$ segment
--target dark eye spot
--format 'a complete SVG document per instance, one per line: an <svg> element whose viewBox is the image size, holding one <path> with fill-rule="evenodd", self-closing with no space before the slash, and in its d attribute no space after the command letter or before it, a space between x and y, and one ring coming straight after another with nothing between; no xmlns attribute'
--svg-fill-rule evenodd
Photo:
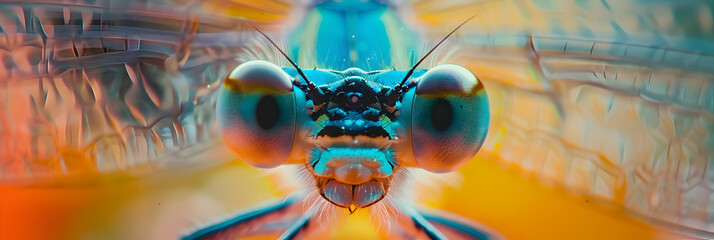
<svg viewBox="0 0 714 240"><path fill-rule="evenodd" d="M434 127L437 131L444 131L449 128L452 123L453 119L453 110L451 105L444 99L438 99L436 103L435 103L431 112L431 122Z"/></svg>
<svg viewBox="0 0 714 240"><path fill-rule="evenodd" d="M259 101L257 105L256 112L257 123L262 129L267 130L273 127L277 124L280 115L279 106L274 96L267 95L262 97Z"/></svg>

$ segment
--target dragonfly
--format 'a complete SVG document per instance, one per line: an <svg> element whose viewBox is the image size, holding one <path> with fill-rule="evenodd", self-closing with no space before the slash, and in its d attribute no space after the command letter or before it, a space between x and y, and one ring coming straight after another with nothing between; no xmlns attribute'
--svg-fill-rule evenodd
<svg viewBox="0 0 714 240"><path fill-rule="evenodd" d="M427 73L456 63L478 78L488 96L489 130L479 152L542 183L626 209L628 214L652 224L697 237L713 237L712 204L714 101L712 82L712 4L706 1L606 1L526 0L520 1L417 1L290 3L268 1L264 3L209 1L201 2L145 1L110 2L74 1L3 2L0 6L2 81L0 88L0 174L3 184L24 184L61 177L124 172L144 174L188 164L213 164L235 158L219 149L227 143L241 159L261 168L283 163L280 157L258 160L266 153L291 157L289 137L272 135L269 142L245 141L246 132L232 139L221 124L221 91L229 91L223 81L238 65L256 63L284 81L286 74L294 91L306 95L312 80L318 87L346 74L371 80L386 88L395 87L409 69L436 44L427 39L440 39L472 15L477 16L447 40L407 80L412 92ZM343 184L307 186L313 200L328 202L343 212L376 210L398 187L372 186L378 200L342 193ZM470 224L449 228L460 221L414 211L393 225L414 220L422 225L404 224L407 234L422 235L454 234L448 229L499 236L488 228ZM230 225L248 216L282 212L277 208L289 206L302 209L297 196L223 222L207 221L185 235L224 232L242 234L247 225ZM288 211L269 231L309 234L287 226L296 221L309 222L310 212ZM239 17L249 18L256 27L279 37L278 45L304 70L304 77L261 34ZM344 21L321 22L341 14L335 7L357 12L376 8L371 16L345 15ZM328 25L377 26L368 37L364 29L335 27ZM311 115L296 112L300 123L331 122L303 117ZM417 157L410 167L429 167ZM262 104L284 104L280 97ZM286 87L284 82L256 87ZM259 148L282 141L283 147ZM395 125L397 138L405 134ZM318 166L302 166L308 173ZM385 166L391 162L385 160L374 165ZM334 37L343 41L324 43ZM305 135L305 126L295 127ZM275 65L250 60L267 60ZM430 117L411 119L432 121ZM245 140L236 145L229 140ZM303 175L309 181L315 175ZM323 190L333 189L330 196Z"/></svg>
<svg viewBox="0 0 714 240"><path fill-rule="evenodd" d="M216 107L219 129L228 146L242 159L253 166L269 168L292 162L315 177L304 184L317 187L313 192L331 205L314 204L306 209L297 209L305 212L297 220L291 219L280 239L313 238L310 233L325 216L321 215L325 207L335 206L347 209L350 214L362 208L381 209L372 206L387 201L385 207L404 214L404 221L397 218L403 214L394 214L385 221L403 223L398 233L407 238L447 239L446 232L453 238L491 239L496 235L470 227L465 223L431 214L426 216L402 203L395 196L386 200L393 188L405 188L399 183L410 179L398 179L397 173L407 167L418 167L434 172L449 172L463 165L473 157L484 141L488 127L488 100L483 86L471 72L459 65L441 65L425 71L415 69L436 47L431 50L407 71L365 71L354 66L341 71L316 69L304 71L264 33L256 27L292 65L295 69L283 69L268 61L248 61L235 68L224 81L219 94ZM320 25L322 29L345 29L348 35L356 36L351 44L363 43L360 39L388 34L377 29L396 28L371 18L386 10L386 5L346 1L325 3L316 6L317 12L324 11ZM270 225L265 219L275 220L276 214L285 217L292 204L302 206L306 201L288 200L272 205L201 229L183 239L226 238L238 238L247 232L244 226ZM334 51L334 57L355 66L360 59L369 59L399 46L386 45L387 39L375 39L381 46L368 45L362 48L351 47L342 52ZM338 38L344 33L331 34L318 30L317 46L329 46L342 41ZM357 23L356 19L371 21L372 25ZM316 59L327 59L327 55L318 55ZM395 191L418 191L412 189Z"/></svg>

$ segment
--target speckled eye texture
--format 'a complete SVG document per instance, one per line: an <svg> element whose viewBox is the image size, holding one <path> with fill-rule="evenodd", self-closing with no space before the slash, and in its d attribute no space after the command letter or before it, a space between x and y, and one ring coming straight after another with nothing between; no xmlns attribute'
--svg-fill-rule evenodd
<svg viewBox="0 0 714 240"><path fill-rule="evenodd" d="M256 167L275 167L286 161L291 151L295 128L295 97L289 75L276 65L266 61L248 61L235 68L225 80L218 97L217 106L218 125L222 136L230 149L242 160Z"/></svg>
<svg viewBox="0 0 714 240"><path fill-rule="evenodd" d="M480 148L487 134L489 119L489 106L487 96L482 84L468 69L457 65L445 64L431 69L422 76L417 85L412 106L412 134L413 148L416 160L420 167L433 172L446 172L454 170L466 164L476 153Z"/></svg>

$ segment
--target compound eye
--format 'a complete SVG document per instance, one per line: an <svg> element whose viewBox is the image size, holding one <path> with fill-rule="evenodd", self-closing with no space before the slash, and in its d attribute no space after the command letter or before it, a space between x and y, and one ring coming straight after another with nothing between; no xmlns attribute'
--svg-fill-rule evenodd
<svg viewBox="0 0 714 240"><path fill-rule="evenodd" d="M295 120L296 114L295 98L290 76L275 64L265 61L256 60L243 63L234 69L225 80L219 92L216 108L219 128L222 136L229 148L242 160L256 167L275 167L286 161L291 151L295 129Z"/></svg>
<svg viewBox="0 0 714 240"><path fill-rule="evenodd" d="M445 172L452 171L466 164L477 152L485 139L488 130L489 114L488 98L482 84L468 69L457 65L445 64L430 69L419 80L416 88L412 110L412 134L413 148L416 160L420 167L433 172Z"/></svg>

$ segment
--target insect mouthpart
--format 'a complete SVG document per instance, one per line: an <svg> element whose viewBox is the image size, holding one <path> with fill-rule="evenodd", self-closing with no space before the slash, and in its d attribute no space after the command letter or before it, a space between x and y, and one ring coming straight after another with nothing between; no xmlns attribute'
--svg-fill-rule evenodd
<svg viewBox="0 0 714 240"><path fill-rule="evenodd" d="M357 209L369 206L377 202L386 196L392 176L396 168L394 162L394 155L393 150L389 148L394 141L386 137L348 136L344 135L337 137L323 136L317 137L314 142L316 147L311 152L311 160L307 166L315 177L319 193L326 200L338 206L347 208L352 212Z"/></svg>
<svg viewBox="0 0 714 240"><path fill-rule="evenodd" d="M333 204L348 209L351 214L358 209L370 206L382 200L386 195L389 185L389 180L372 180L366 183L356 185L346 184L333 179L321 179L318 182L318 188L322 197Z"/></svg>

